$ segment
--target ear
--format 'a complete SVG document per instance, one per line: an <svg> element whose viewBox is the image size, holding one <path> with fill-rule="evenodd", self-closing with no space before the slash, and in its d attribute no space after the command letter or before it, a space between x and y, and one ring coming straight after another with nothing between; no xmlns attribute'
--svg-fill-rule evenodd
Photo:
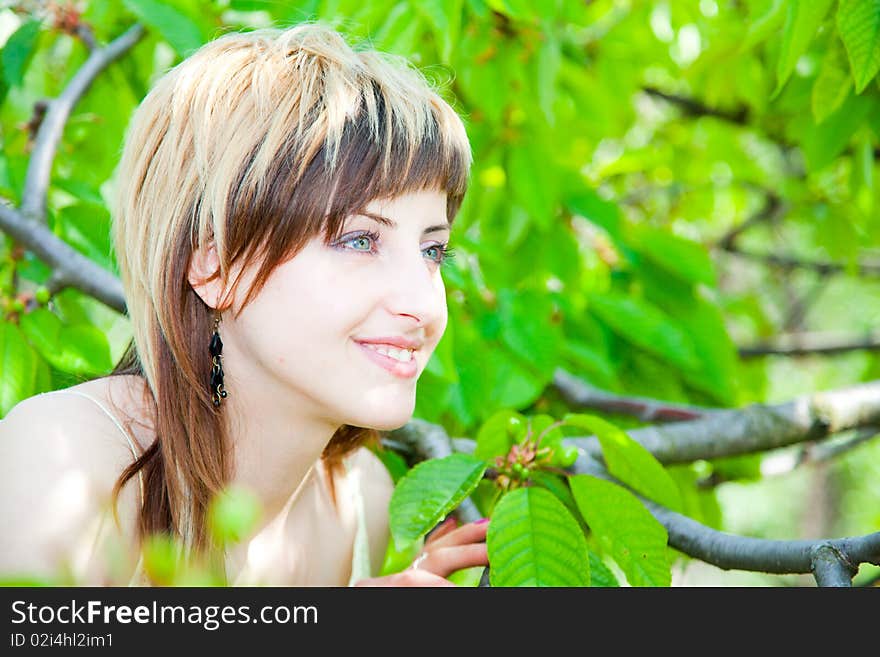
<svg viewBox="0 0 880 657"><path fill-rule="evenodd" d="M213 239L206 246L192 253L188 274L188 283L203 301L207 305L211 308L217 308L220 302L223 289L220 273L219 259L216 252L215 245Z"/></svg>

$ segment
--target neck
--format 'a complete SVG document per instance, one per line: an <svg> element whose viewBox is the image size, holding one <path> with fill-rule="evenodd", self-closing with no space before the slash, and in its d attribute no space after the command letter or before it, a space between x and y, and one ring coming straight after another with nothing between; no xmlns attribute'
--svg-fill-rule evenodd
<svg viewBox="0 0 880 657"><path fill-rule="evenodd" d="M257 496L262 506L262 520L260 525L264 526L280 513L306 476L310 467L317 463L339 425L326 418L314 416L314 404L298 391L287 388L275 380L261 380L261 376L254 371L238 371L225 374L228 397L224 399L224 422L232 443L232 484L247 489ZM236 362L247 362L240 358Z"/></svg>

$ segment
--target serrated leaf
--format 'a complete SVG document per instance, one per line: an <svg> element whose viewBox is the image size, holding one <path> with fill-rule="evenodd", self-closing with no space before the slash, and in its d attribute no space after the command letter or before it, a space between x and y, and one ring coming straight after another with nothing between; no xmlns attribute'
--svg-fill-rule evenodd
<svg viewBox="0 0 880 657"><path fill-rule="evenodd" d="M467 454L454 454L444 458L427 460L414 466L396 485L389 505L390 530L398 550L407 544L423 536L445 516L459 505L474 489L480 481L487 466L483 460Z"/></svg>
<svg viewBox="0 0 880 657"><path fill-rule="evenodd" d="M616 484L587 475L576 475L569 479L570 486L581 513L599 542L611 555L624 573L631 586L669 586L671 582L671 568L667 547L668 536L665 529L633 494Z"/></svg>
<svg viewBox="0 0 880 657"><path fill-rule="evenodd" d="M497 503L487 534L487 545L490 564L490 582L492 586L590 586L590 565L585 538L578 524L562 503L549 491L536 487L518 488L506 495Z"/></svg>
<svg viewBox="0 0 880 657"><path fill-rule="evenodd" d="M190 17L169 4L155 0L124 0L126 7L147 25L157 30L181 57L185 57L202 45L204 39L198 26Z"/></svg>
<svg viewBox="0 0 880 657"><path fill-rule="evenodd" d="M596 436L601 445L604 459L609 472L617 478L643 495L673 510L681 510L681 497L675 482L653 455L619 428L599 417L591 415L568 413L562 418L568 424L586 429Z"/></svg>
<svg viewBox="0 0 880 657"><path fill-rule="evenodd" d="M581 518L573 496L568 486L562 476L549 472L540 470L536 470L531 473L529 478L531 482L546 489L550 492L569 509L575 519L582 525L582 529L586 528Z"/></svg>
<svg viewBox="0 0 880 657"><path fill-rule="evenodd" d="M793 71L798 60L806 51L834 0L789 0L787 16L777 66L777 86L774 95L784 86Z"/></svg>
<svg viewBox="0 0 880 657"><path fill-rule="evenodd" d="M11 35L3 46L0 55L0 62L2 62L3 76L9 86L22 85L27 68L36 48L39 36L41 23L39 20L30 20L21 24L15 32Z"/></svg>
<svg viewBox="0 0 880 657"><path fill-rule="evenodd" d="M599 556L592 551L589 551L591 582L591 587L619 587L618 580L614 574L605 564Z"/></svg>
<svg viewBox="0 0 880 657"><path fill-rule="evenodd" d="M855 92L860 94L880 69L880 0L840 0L837 15L838 30L847 52L855 82Z"/></svg>

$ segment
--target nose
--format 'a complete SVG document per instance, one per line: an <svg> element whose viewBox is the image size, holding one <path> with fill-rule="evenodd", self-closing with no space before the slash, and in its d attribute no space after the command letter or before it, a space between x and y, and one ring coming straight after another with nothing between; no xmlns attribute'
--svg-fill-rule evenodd
<svg viewBox="0 0 880 657"><path fill-rule="evenodd" d="M384 297L386 307L391 314L405 316L413 319L413 326L429 327L445 319L447 310L446 305L445 288L438 268L422 255L399 257L391 260L385 270L385 278L382 288L387 291Z"/></svg>

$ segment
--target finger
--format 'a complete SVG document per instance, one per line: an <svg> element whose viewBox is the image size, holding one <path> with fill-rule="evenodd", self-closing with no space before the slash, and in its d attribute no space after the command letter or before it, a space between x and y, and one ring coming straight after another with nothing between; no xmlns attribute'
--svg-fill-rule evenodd
<svg viewBox="0 0 880 657"><path fill-rule="evenodd" d="M445 578L452 573L464 568L489 565L487 547L486 543L475 543L473 544L436 548L432 550L420 564L419 569L427 570Z"/></svg>
<svg viewBox="0 0 880 657"><path fill-rule="evenodd" d="M433 547L447 547L480 542L485 540L489 523L484 520L466 524L445 533L441 537L431 543Z"/></svg>
<svg viewBox="0 0 880 657"><path fill-rule="evenodd" d="M397 580L396 586L423 587L440 587L457 586L437 573L419 569L414 570L409 570L399 574Z"/></svg>
<svg viewBox="0 0 880 657"><path fill-rule="evenodd" d="M356 587L435 587L456 586L455 584L435 573L423 570L407 570L400 573L379 577L362 579L356 582L353 586Z"/></svg>
<svg viewBox="0 0 880 657"><path fill-rule="evenodd" d="M457 521L454 516L450 515L434 529L429 533L426 539L426 543L430 541L434 541L454 530L457 526Z"/></svg>

